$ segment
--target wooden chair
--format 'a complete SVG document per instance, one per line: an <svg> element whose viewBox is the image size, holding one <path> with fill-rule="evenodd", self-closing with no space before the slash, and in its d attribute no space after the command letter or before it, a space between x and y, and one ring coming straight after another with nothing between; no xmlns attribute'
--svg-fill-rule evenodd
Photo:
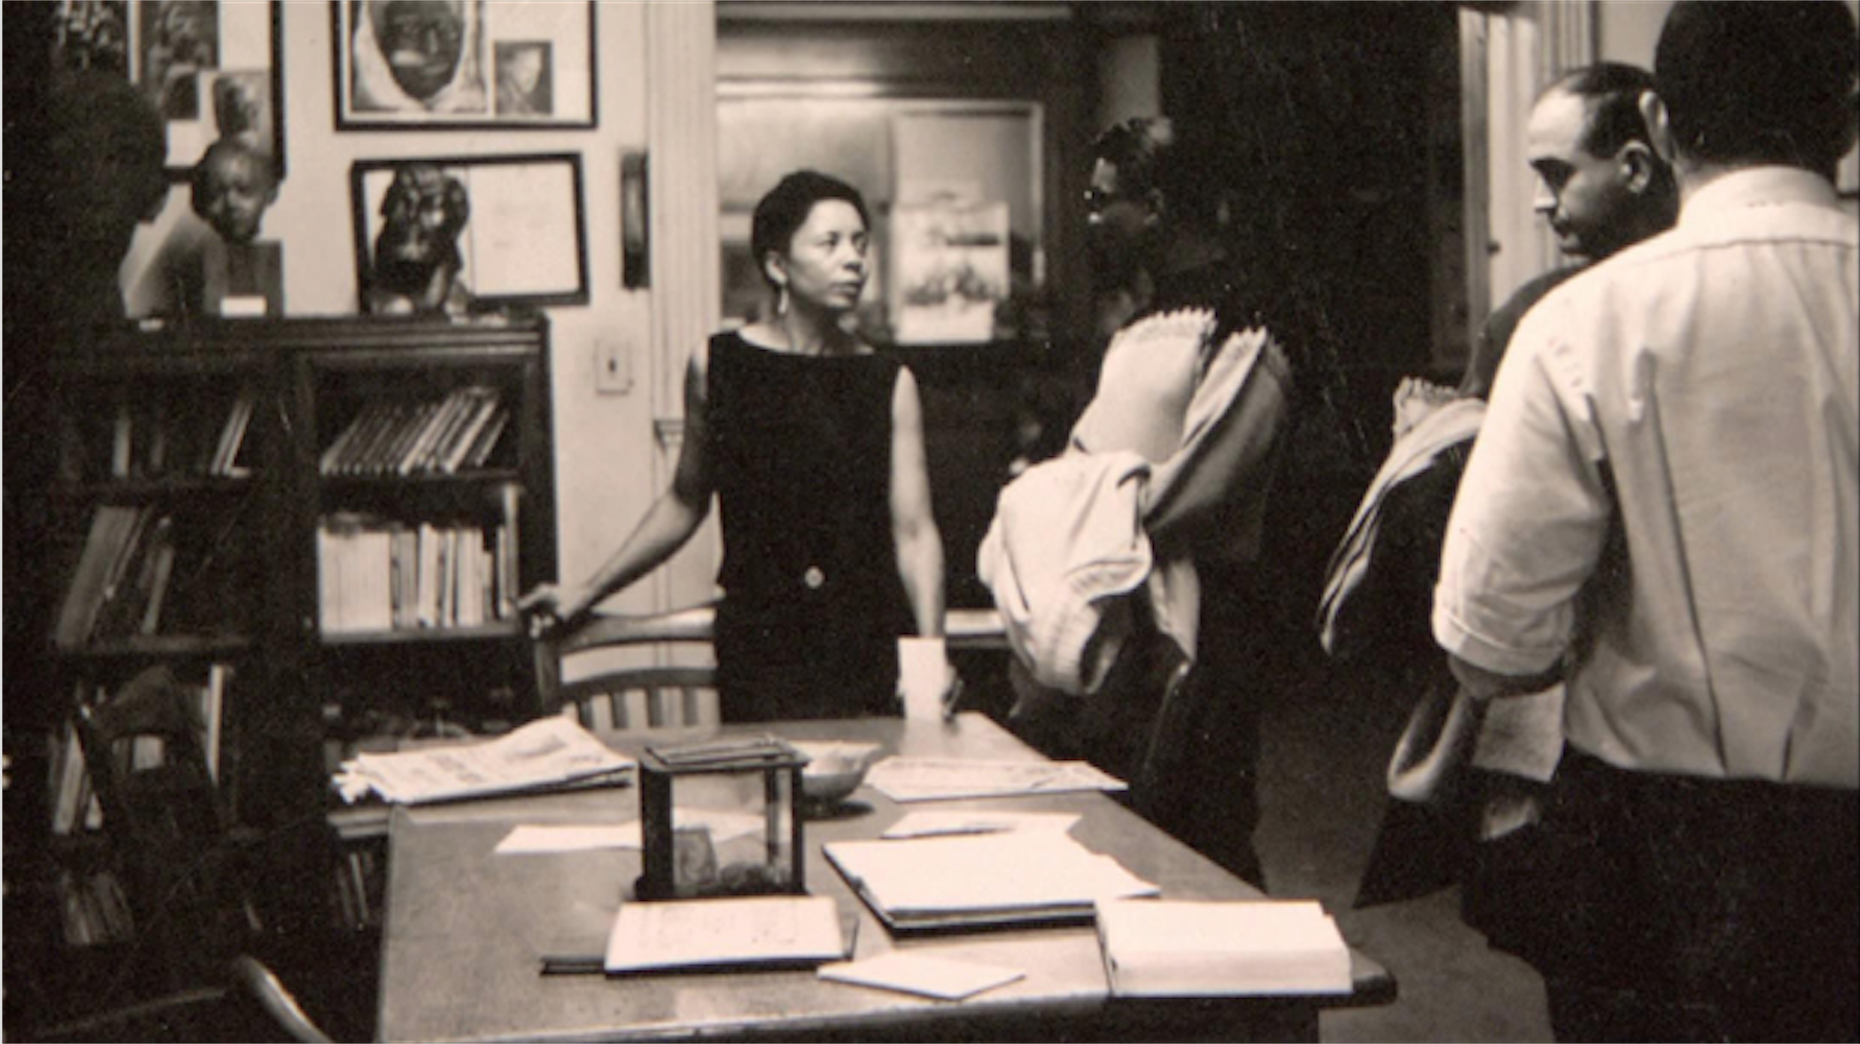
<svg viewBox="0 0 1860 1044"><path fill-rule="evenodd" d="M568 657L618 648L663 645L694 648L711 644L716 605L708 603L662 613L630 615L599 615L571 630L536 637L534 646L542 712L570 714L591 730L629 730L710 725L719 721L713 666L642 666L603 670L573 681L563 682L563 663ZM947 644L952 653L1007 650L1007 640L998 613L992 609L949 610L946 616Z"/></svg>
<svg viewBox="0 0 1860 1044"><path fill-rule="evenodd" d="M241 954L228 963L220 980L196 988L126 1005L90 1011L75 1019L29 1030L21 1039L43 1042L156 1041L272 1041L328 1044L333 1039L307 1014L293 993L267 964L248 954Z"/></svg>
<svg viewBox="0 0 1860 1044"><path fill-rule="evenodd" d="M265 845L284 845L300 860L313 837L267 837L230 825L202 748L193 693L164 664L141 672L107 702L73 708L86 763L103 816L103 830L131 912L134 935L127 958L110 985L90 998L82 1018L43 1030L44 1039L192 1039L251 1039L256 1026L267 1036L310 1041L329 1040L260 954L267 942L258 877ZM292 967L293 978L340 977L326 992L334 999L351 992L355 975L373 976L342 961L348 950L293 938L294 952L314 961L308 970Z"/></svg>
<svg viewBox="0 0 1860 1044"><path fill-rule="evenodd" d="M102 823L133 920L138 955L147 957L147 970L173 987L212 976L216 955L236 949L241 938L261 927L243 884L252 840L229 830L219 794L199 741L201 730L190 694L164 664L139 673L105 704L75 707L76 723L88 772L103 816Z"/></svg>
<svg viewBox="0 0 1860 1044"><path fill-rule="evenodd" d="M1007 652L1010 647L999 612L993 608L983 609L947 609L945 615L946 647L952 652L985 651Z"/></svg>
<svg viewBox="0 0 1860 1044"><path fill-rule="evenodd" d="M714 605L706 604L662 613L597 616L570 629L540 634L533 641L541 713L573 716L589 729L599 731L628 731L713 725L720 720L713 666L627 666L599 668L572 681L564 681L565 664L575 657L593 657L613 650L661 645L708 650L713 635Z"/></svg>
<svg viewBox="0 0 1860 1044"><path fill-rule="evenodd" d="M229 964L229 974L244 996L256 1004L276 1027L294 1041L304 1044L328 1044L332 1040L303 1009L292 992L266 964L249 954L240 954Z"/></svg>

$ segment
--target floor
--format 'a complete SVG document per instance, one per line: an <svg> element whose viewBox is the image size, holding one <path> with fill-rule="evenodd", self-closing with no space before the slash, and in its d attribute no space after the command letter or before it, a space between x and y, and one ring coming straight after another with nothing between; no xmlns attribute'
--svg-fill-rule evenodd
<svg viewBox="0 0 1860 1044"><path fill-rule="evenodd" d="M1456 888L1417 900L1352 911L1359 876L1367 861L1382 811L1384 768L1407 711L1393 701L1368 697L1326 673L1272 701L1262 727L1261 823L1255 839L1267 872L1269 891L1277 897L1317 898L1337 917L1348 942L1388 966L1400 985L1398 1001L1383 1007L1324 1013L1320 1028L1322 1041L1551 1041L1542 981L1525 963L1487 947L1483 937L1461 924Z"/></svg>

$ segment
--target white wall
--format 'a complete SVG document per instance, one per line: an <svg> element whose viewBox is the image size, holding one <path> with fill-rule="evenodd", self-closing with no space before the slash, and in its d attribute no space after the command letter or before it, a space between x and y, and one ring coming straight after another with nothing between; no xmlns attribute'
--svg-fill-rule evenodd
<svg viewBox="0 0 1860 1044"><path fill-rule="evenodd" d="M265 217L263 236L283 243L286 313L291 316L354 314L358 309L349 184L349 167L355 160L575 151L581 155L591 300L587 306L550 308L561 576L575 579L592 570L633 526L654 493L652 401L656 362L650 349L651 293L623 290L620 245L620 161L622 153L647 147L646 2L603 0L596 8L597 127L591 131L335 131L330 8L325 2L283 3L284 95L287 173L277 202ZM192 213L185 185L175 187L159 220L141 230L124 267L125 295L133 315L163 310L163 259L211 234ZM596 345L609 338L629 353L635 381L628 395L598 394L594 386ZM650 585L642 585L615 601L615 608L649 609Z"/></svg>
<svg viewBox="0 0 1860 1044"><path fill-rule="evenodd" d="M1597 3L1597 42L1599 56L1603 59L1627 62L1651 69L1660 29L1672 0L1607 0ZM1838 171L1838 187L1850 194L1860 191L1860 151L1850 150ZM1846 0L1850 7L1860 19L1860 0ZM1855 200L1848 198L1849 210L1855 209Z"/></svg>
<svg viewBox="0 0 1860 1044"><path fill-rule="evenodd" d="M1554 243L1530 205L1538 184L1525 163L1524 129L1537 91L1561 68L1591 60L1582 37L1593 28L1594 60L1619 61L1651 69L1658 37L1672 0L1527 0L1483 17L1486 35L1488 163L1487 176L1489 237L1500 248L1486 260L1490 281L1490 308L1502 303L1517 286L1560 262ZM1850 152L1840 170L1839 186L1849 193L1848 209L1860 211L1860 203L1852 195L1860 186L1860 154ZM1860 13L1860 0L1846 0L1851 8Z"/></svg>
<svg viewBox="0 0 1860 1044"><path fill-rule="evenodd" d="M1094 127L1107 128L1134 117L1153 117L1161 114L1160 85L1160 43L1156 34L1144 33L1110 40L1099 60L1100 97Z"/></svg>
<svg viewBox="0 0 1860 1044"><path fill-rule="evenodd" d="M1652 68L1655 47L1663 21L1671 5L1671 0L1601 0L1595 4L1595 16L1597 55L1599 60L1624 62L1648 69Z"/></svg>

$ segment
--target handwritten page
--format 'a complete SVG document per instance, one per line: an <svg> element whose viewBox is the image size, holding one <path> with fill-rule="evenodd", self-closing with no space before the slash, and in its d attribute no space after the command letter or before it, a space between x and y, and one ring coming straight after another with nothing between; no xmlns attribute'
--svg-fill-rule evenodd
<svg viewBox="0 0 1860 1044"><path fill-rule="evenodd" d="M822 979L895 991L945 1000L958 1000L1024 978L1022 971L964 961L899 951L892 951L877 957L849 962L835 962L821 966L817 973Z"/></svg>
<svg viewBox="0 0 1860 1044"><path fill-rule="evenodd" d="M921 810L907 813L879 836L889 839L1044 830L1065 834L1080 819L1079 815L1063 813L1035 813L982 810Z"/></svg>
<svg viewBox="0 0 1860 1044"><path fill-rule="evenodd" d="M621 906L609 937L604 966L608 974L763 964L818 964L845 958L848 949L841 933L835 901L829 896L778 896L625 903Z"/></svg>
<svg viewBox="0 0 1860 1044"><path fill-rule="evenodd" d="M535 854L612 849L640 850L642 846L640 823L636 821L614 824L518 824L493 849L498 854ZM702 826L709 829L713 845L759 833L766 826L763 817L750 813L718 810L678 809L675 814L676 826Z"/></svg>
<svg viewBox="0 0 1860 1044"><path fill-rule="evenodd" d="M634 760L609 749L577 722L556 715L536 720L502 736L474 743L426 747L386 754L363 752L345 766L337 781L346 796L358 790L372 790L391 802L410 804L513 792L617 773L633 766Z"/></svg>
<svg viewBox="0 0 1860 1044"><path fill-rule="evenodd" d="M1126 790L1126 784L1084 761L1015 761L893 756L876 763L868 773L867 782L897 802L907 802L1054 793L1084 790Z"/></svg>

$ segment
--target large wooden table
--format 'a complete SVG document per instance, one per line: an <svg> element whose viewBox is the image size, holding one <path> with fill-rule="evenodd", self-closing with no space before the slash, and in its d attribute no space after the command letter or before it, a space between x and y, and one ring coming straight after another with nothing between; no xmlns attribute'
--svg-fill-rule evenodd
<svg viewBox="0 0 1860 1044"><path fill-rule="evenodd" d="M808 822L806 880L811 893L834 896L844 921L857 920L856 957L870 957L896 948L929 952L1024 970L1024 979L956 1003L817 980L811 971L763 971L611 978L595 975L540 975L542 954L598 950L618 904L641 867L637 850L498 856L492 849L516 824L616 822L638 818L638 789L626 787L393 810L378 1033L381 1040L620 1040L686 1038L806 1039L1075 1040L1317 1039L1317 1011L1323 1005L1386 1003L1395 995L1393 979L1372 959L1353 953L1355 992L1347 997L1134 1000L1109 996L1096 938L1091 927L1048 927L894 940L820 853L821 842L874 837L907 810L866 786L854 796L870 813ZM1097 792L966 802L1013 810L1079 813L1073 836L1159 886L1165 898L1245 899L1261 893ZM981 715L967 713L948 723L877 720L801 722L758 727L791 739L873 741L907 755L1037 759L1041 756ZM909 808L952 808L966 803L934 802ZM613 737L611 743L624 750L638 737Z"/></svg>

